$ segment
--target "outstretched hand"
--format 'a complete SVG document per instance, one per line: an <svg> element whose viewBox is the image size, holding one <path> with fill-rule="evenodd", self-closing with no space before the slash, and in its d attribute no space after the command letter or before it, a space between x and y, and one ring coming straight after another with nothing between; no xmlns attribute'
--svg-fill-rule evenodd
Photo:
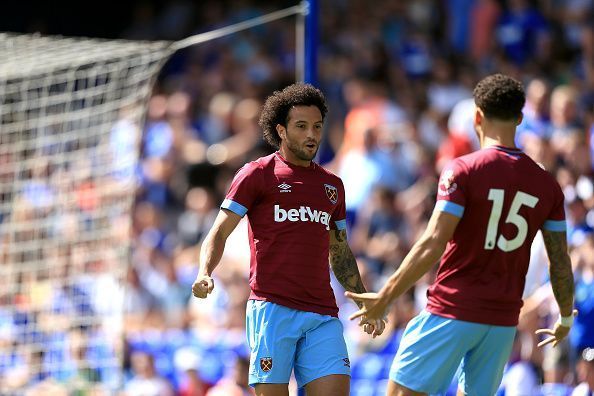
<svg viewBox="0 0 594 396"><path fill-rule="evenodd" d="M205 275L199 275L195 281L192 286L192 291L194 296L198 298L206 298L208 294L210 294L214 288L214 283L213 279L209 276Z"/></svg>
<svg viewBox="0 0 594 396"><path fill-rule="evenodd" d="M372 338L375 338L383 333L387 322L388 321L384 319L378 320L370 320L365 317L360 318L359 326L363 327L364 332L372 336Z"/></svg>
<svg viewBox="0 0 594 396"><path fill-rule="evenodd" d="M536 345L540 347L552 343L553 348L566 337L570 331L571 327L567 327L562 325L557 321L552 329L539 329L534 332L538 335L542 334L546 334L550 336ZM573 310L573 317L577 316L578 312L577 310Z"/></svg>
<svg viewBox="0 0 594 396"><path fill-rule="evenodd" d="M381 299L379 293L355 293L347 291L345 292L345 296L353 300L360 306L359 310L352 314L349 318L351 320L358 318L362 318L362 323L367 322L380 325L378 322L382 322L385 328L385 323L384 319L386 315L387 304Z"/></svg>

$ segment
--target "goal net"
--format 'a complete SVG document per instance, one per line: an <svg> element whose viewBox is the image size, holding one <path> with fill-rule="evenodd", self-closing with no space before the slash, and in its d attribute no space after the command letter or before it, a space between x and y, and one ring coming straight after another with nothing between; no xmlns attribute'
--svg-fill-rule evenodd
<svg viewBox="0 0 594 396"><path fill-rule="evenodd" d="M176 42L147 42L54 37L0 33L0 395L41 395L58 394L66 388L70 394L115 394L123 385L125 290L133 241L130 232L144 117L153 84L162 66L174 51L298 14L296 29L296 74L300 80L304 72L304 19L308 4L304 3ZM52 383L61 384L52 390Z"/></svg>
<svg viewBox="0 0 594 396"><path fill-rule="evenodd" d="M79 381L100 382L114 388L119 387L121 371L124 283L130 247L129 230L143 118L154 78L172 50L168 42L141 42L62 38L31 35L0 34L0 394L20 394L49 378L75 389Z"/></svg>

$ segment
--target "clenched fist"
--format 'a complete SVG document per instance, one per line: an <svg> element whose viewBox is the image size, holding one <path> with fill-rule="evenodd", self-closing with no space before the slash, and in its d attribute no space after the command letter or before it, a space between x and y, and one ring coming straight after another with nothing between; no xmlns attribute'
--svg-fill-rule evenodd
<svg viewBox="0 0 594 396"><path fill-rule="evenodd" d="M198 275L198 276L193 284L192 289L193 295L198 298L206 298L212 291L214 287L214 283L213 279L209 276L205 275Z"/></svg>

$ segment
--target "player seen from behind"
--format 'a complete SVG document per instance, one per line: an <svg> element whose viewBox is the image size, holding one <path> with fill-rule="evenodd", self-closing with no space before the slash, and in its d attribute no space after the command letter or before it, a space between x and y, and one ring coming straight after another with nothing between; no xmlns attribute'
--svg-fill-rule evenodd
<svg viewBox="0 0 594 396"><path fill-rule="evenodd" d="M436 279L428 291L428 301L426 309L410 321L403 336L391 370L387 394L393 395L444 394L460 366L459 393L471 395L493 395L497 390L512 347L522 301L522 294L529 261L531 244L537 231L542 231L550 263L550 280L561 315L554 328L536 331L550 336L538 345L555 344L567 336L573 321L573 275L567 248L563 192L553 176L514 146L515 128L521 123L525 96L521 83L505 75L497 74L484 78L474 89L475 108L474 123L481 147L478 151L455 159L443 171L439 181L436 205L425 232L415 244L400 266L378 293L346 294L364 306L352 318L364 315L370 319L382 318L389 304L408 289L441 258Z"/></svg>

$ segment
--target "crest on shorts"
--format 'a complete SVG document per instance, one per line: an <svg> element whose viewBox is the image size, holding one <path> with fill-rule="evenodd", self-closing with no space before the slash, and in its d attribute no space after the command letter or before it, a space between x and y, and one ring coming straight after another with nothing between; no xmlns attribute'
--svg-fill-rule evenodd
<svg viewBox="0 0 594 396"><path fill-rule="evenodd" d="M338 193L337 188L333 186L328 184L324 184L326 194L328 198L332 204L336 204L338 197Z"/></svg>
<svg viewBox="0 0 594 396"><path fill-rule="evenodd" d="M269 372L272 368L272 358L270 357L262 357L264 358L260 358L260 368L265 372Z"/></svg>
<svg viewBox="0 0 594 396"><path fill-rule="evenodd" d="M346 358L341 359L343 360L344 364L345 367L349 367L350 369L350 361L348 357Z"/></svg>

